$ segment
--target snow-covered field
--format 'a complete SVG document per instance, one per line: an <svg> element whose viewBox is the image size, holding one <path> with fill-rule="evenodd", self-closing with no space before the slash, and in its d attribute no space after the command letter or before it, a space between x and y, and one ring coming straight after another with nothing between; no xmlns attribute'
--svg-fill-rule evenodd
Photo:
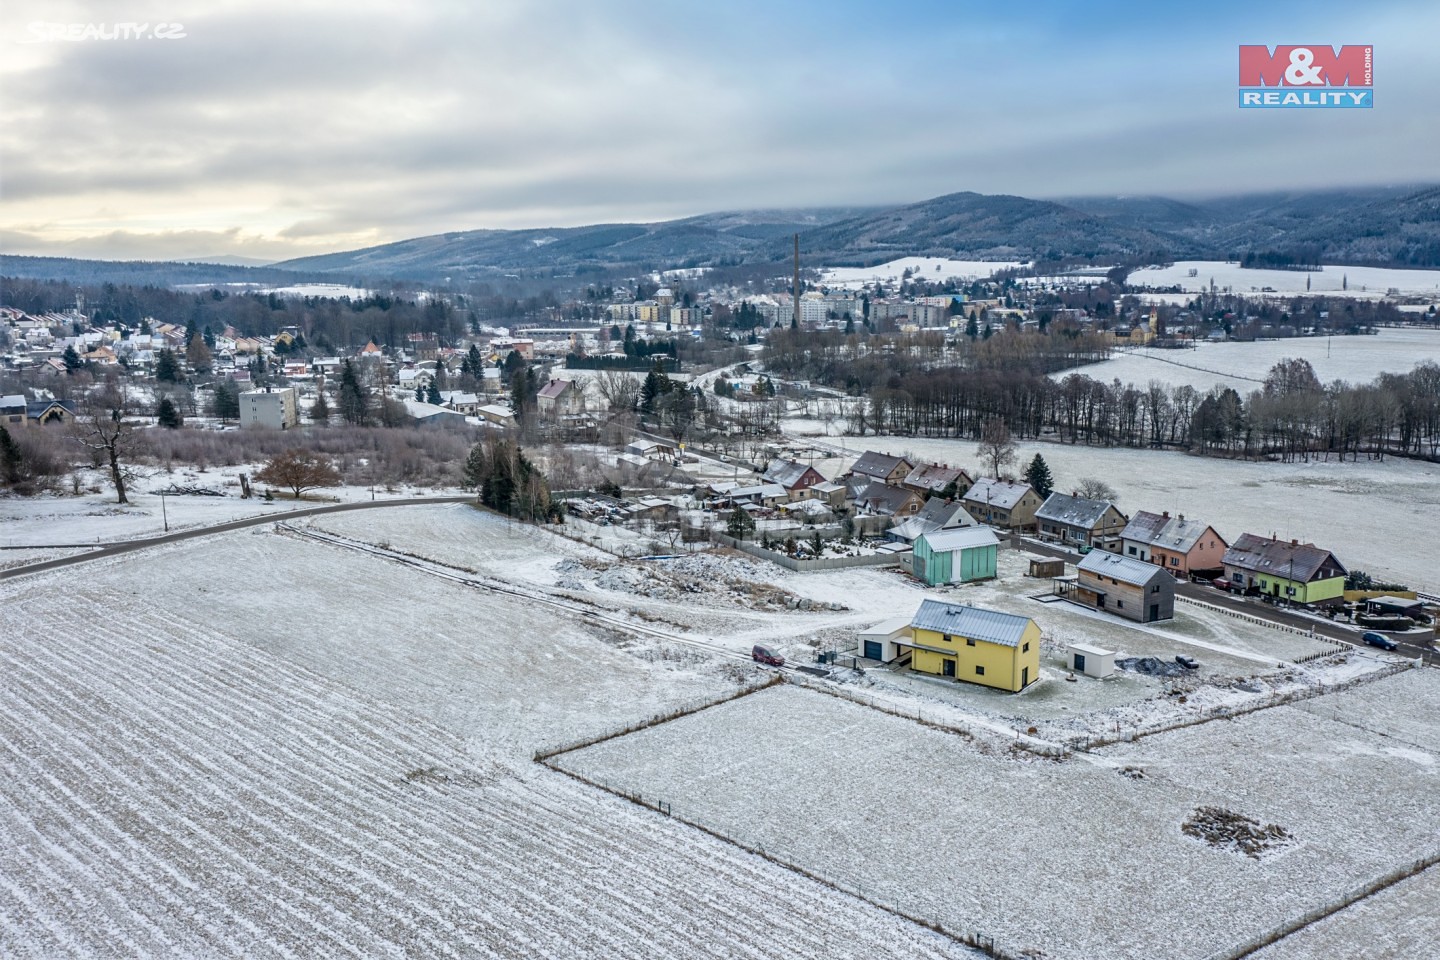
<svg viewBox="0 0 1440 960"><path fill-rule="evenodd" d="M1376 731L1283 706L1222 724L1206 724L1104 751L1103 762L1048 762L1010 753L986 736L969 740L788 685L557 758L561 765L595 780L667 801L679 816L786 859L852 889L957 929L978 930L1012 951L1038 946L1048 957L1205 958L1432 850L1440 843L1440 766L1435 750L1396 751ZM1218 806L1288 830L1291 842L1256 859L1188 837L1179 828L1201 806ZM1341 927L1323 942L1333 957L1369 946ZM1379 682L1364 689L1391 702L1403 695ZM1386 784L1383 816L1375 811L1377 782ZM1431 688L1440 681L1434 671L1415 672Z"/></svg>
<svg viewBox="0 0 1440 960"><path fill-rule="evenodd" d="M1392 287L1404 295L1425 295L1440 298L1440 270L1409 270L1357 265L1329 265L1315 272L1266 269L1245 269L1237 262L1211 261L1181 261L1165 266L1154 266L1137 269L1130 273L1127 282L1134 286L1168 287L1177 285L1184 291L1194 293L1209 289L1212 279L1217 290L1238 293L1259 293L1267 286L1277 293L1304 295L1308 278L1311 294L1344 295L1355 297L1380 298Z"/></svg>
<svg viewBox="0 0 1440 960"><path fill-rule="evenodd" d="M1334 552L1347 567L1407 583L1412 587L1440 594L1440 574L1436 571L1434 545L1427 537L1415 535L1417 519L1440 513L1440 465L1390 458L1384 461L1285 463L1237 461L1160 451L1021 442L1015 471L1020 473L1037 451L1043 455L1060 491L1069 491L1084 477L1101 478L1119 493L1118 508L1130 515L1139 510L1168 511L1206 520L1230 541L1246 532L1314 542ZM845 439L847 449L855 454L868 449L960 465L975 475L982 473L974 441L883 436Z"/></svg>
<svg viewBox="0 0 1440 960"><path fill-rule="evenodd" d="M1187 384L1204 393L1216 385L1232 387L1243 396L1259 388L1271 367L1283 359L1302 358L1310 362L1322 384L1342 379L1353 384L1367 383L1383 373L1406 373L1423 361L1440 362L1440 329L1384 328L1377 335L1324 338L1300 338L1254 342L1199 343L1192 350L1138 349L1117 353L1112 359L1054 374L1056 380L1075 372L1108 383L1114 380L1143 386L1155 379L1173 387Z"/></svg>
<svg viewBox="0 0 1440 960"><path fill-rule="evenodd" d="M1336 943L1346 944L1345 957L1372 960L1432 957L1440 943L1440 865L1380 892L1287 937L1253 954L1254 960L1331 960L1337 956Z"/></svg>
<svg viewBox="0 0 1440 960"><path fill-rule="evenodd" d="M931 257L906 257L870 267L856 268L821 268L821 284L834 288L855 288L881 281L892 283L900 281L905 271L910 270L915 278L935 282L953 278L963 280L985 279L1002 269L1025 267L1022 262L960 260Z"/></svg>
<svg viewBox="0 0 1440 960"><path fill-rule="evenodd" d="M1012 612L1034 618L1045 635L1041 680L1019 697L975 685L873 669L862 675L844 675L845 682L864 696L921 705L925 711L958 724L982 723L1008 730L1038 724L1046 737L1063 740L1148 728L1189 718L1216 707L1243 707L1284 692L1323 682L1329 684L1382 665L1386 658L1356 653L1349 665L1316 664L1297 670L1280 664L1330 649L1307 636L1252 625L1200 604L1182 603L1170 623L1141 626L1067 603L1040 603L1030 597L1051 593L1052 583L1025 577L1029 554L1002 549L997 580L955 587L927 589L895 570L857 569L801 574L727 551L702 552L672 560L623 560L544 530L509 522L464 504L316 517L305 526L512 582L528 590L640 620L744 655L755 642L771 646L795 662L814 661L818 649L855 650L857 632L878 622L911 614L927 596ZM1185 678L1186 705L1164 696L1168 683L1156 677L1124 673L1109 681L1064 682L1063 647L1068 640L1094 643L1130 656L1170 659L1181 652L1198 658L1201 668ZM1246 692L1236 685L1258 675L1273 675ZM793 608L796 597L809 609Z"/></svg>
<svg viewBox="0 0 1440 960"><path fill-rule="evenodd" d="M258 496L241 499L238 473L254 474L254 465L212 469L202 473L194 471L159 472L134 484L129 491L130 505L117 505L113 490L98 477L95 482L104 492L69 496L9 497L0 499L0 547L38 547L99 544L158 536L171 532L264 515L281 519L289 511L336 502L353 502L431 496L463 495L462 490L407 487L388 490L354 486L317 489L298 502L287 493L277 494L272 502ZM219 489L223 497L168 495L163 500L155 491L169 489L172 484ZM0 565L7 560L5 551L0 552Z"/></svg>
<svg viewBox="0 0 1440 960"><path fill-rule="evenodd" d="M379 557L263 526L0 584L0 703L0 955L24 957L111 954L610 956L970 956L949 941L768 862L530 763L531 753L731 691L761 672L732 654L764 641L800 662L938 594L1035 616L1050 639L1085 638L1138 654L1195 653L1190 705L1249 703L1232 683L1258 672L1274 687L1353 675L1375 661L1275 671L1273 662L1313 650L1309 639L1251 626L1197 607L1151 630L1028 599L1050 585L1023 577L1024 554L1002 551L1002 578L990 584L934 592L883 569L796 574L727 550L639 562L457 503L325 516L297 526L385 548ZM978 732L973 743L817 694L781 689L737 700L761 709L732 722L722 706L653 730L703 741L689 752L724 782L704 802L766 812L757 842L887 904L925 879L922 913L1016 946L1045 940L1068 914L1047 905L1068 895L1019 866L1074 863L1063 813L1077 810L1104 850L1147 839L1084 881L1085 897L1124 892L1179 853L1204 862L1195 877L1206 893L1274 879L1275 872L1178 836L1175 818L1200 801L1122 778L1110 767L1175 735L1159 734L1101 761L1057 764L1007 752L1017 727L1035 721L1049 737L1161 722L1182 712L1151 677L1065 684L1048 658L1049 679L1020 697L878 670L838 677L856 694ZM1403 769L1430 755L1437 695L1417 670L1291 709L1323 728L1316 744L1379 723L1416 729L1350 755L1407 797ZM976 863L944 856L961 844L955 813L969 796L1004 807L986 818L977 852L1028 815L1018 856ZM1108 919L1064 931L1072 946L1051 955L1127 955L1087 946L1110 929ZM795 760L759 769L738 750L773 742ZM455 584L454 575L512 583L526 598ZM1365 692L1389 685L1412 707L1397 712ZM1394 831L1428 823L1401 796ZM1012 910L1013 891L1040 889L1042 909ZM668 784L660 795L684 818L698 808ZM1365 827L1345 849L1373 840L1378 860L1391 837ZM1110 815L1138 821L1138 834L1096 828ZM1224 744L1241 720L1202 725ZM880 783L897 795L858 812ZM648 733L610 743L646 745ZM1303 817L1278 821L1299 835ZM1354 716L1326 717L1331 702Z"/></svg>
<svg viewBox="0 0 1440 960"><path fill-rule="evenodd" d="M379 560L265 530L209 538L4 584L5 629L0 640L0 952L9 957L130 955L614 957L966 956L948 941L797 875L530 763L531 750L735 688L735 666L662 652L654 645Z"/></svg>

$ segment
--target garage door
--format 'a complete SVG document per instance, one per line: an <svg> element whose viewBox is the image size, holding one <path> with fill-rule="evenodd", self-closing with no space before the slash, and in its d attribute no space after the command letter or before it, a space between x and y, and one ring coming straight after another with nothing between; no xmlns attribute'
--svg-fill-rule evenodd
<svg viewBox="0 0 1440 960"><path fill-rule="evenodd" d="M879 641L870 641L868 640L864 642L864 657L868 659L877 660L883 660L882 649L882 643Z"/></svg>

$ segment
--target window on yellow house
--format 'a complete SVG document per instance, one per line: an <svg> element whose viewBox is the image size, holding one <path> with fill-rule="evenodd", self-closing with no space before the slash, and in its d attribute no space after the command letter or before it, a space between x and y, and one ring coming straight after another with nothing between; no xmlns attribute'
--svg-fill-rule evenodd
<svg viewBox="0 0 1440 960"><path fill-rule="evenodd" d="M975 668L976 675L981 675L982 677L985 673L985 669L984 666L977 665Z"/></svg>

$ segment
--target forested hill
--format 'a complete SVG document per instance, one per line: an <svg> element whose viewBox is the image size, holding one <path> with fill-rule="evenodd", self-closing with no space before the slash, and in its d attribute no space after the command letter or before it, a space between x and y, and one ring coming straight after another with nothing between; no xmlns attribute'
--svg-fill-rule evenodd
<svg viewBox="0 0 1440 960"><path fill-rule="evenodd" d="M902 206L725 212L656 223L614 223L579 227L464 231L415 238L357 250L300 258L262 267L172 262L115 262L15 256L0 256L0 276L137 284L337 282L365 286L395 280L428 285L502 279L507 272L530 278L647 271L658 268L773 263L779 273L791 254L791 235L799 233L803 260L807 266L866 266L909 255L996 259L1138 264L1186 258L1209 259L1255 258L1265 263L1334 263L1440 267L1440 186L1290 192L1182 201L1160 197L1098 197L1043 200L962 192Z"/></svg>

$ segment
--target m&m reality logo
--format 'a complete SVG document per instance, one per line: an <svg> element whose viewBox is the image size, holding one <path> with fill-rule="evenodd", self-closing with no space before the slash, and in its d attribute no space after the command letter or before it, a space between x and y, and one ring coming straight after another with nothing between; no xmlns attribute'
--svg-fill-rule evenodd
<svg viewBox="0 0 1440 960"><path fill-rule="evenodd" d="M1240 45L1239 50L1239 107L1245 108L1373 108L1373 47L1369 45L1344 45L1337 50L1329 45L1282 45L1271 48L1265 45Z"/></svg>

